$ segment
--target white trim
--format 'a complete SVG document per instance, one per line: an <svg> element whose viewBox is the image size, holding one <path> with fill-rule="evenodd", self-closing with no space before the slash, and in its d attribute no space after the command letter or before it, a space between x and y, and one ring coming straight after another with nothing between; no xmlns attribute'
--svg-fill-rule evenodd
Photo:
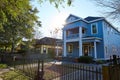
<svg viewBox="0 0 120 80"><path fill-rule="evenodd" d="M105 26L105 22L103 21L102 20L102 24L103 32L103 46L105 46L105 34L104 36L105 32L104 30L106 29L103 29L107 26ZM105 47L104 49L104 55L103 53L104 57L105 58L106 58L105 51Z"/></svg>
<svg viewBox="0 0 120 80"><path fill-rule="evenodd" d="M101 19L96 19L88 22L90 23L94 22L105 19L106 18L99 18Z"/></svg>
<svg viewBox="0 0 120 80"><path fill-rule="evenodd" d="M66 57L67 56L66 49L66 42L64 42L64 52L63 56Z"/></svg>
<svg viewBox="0 0 120 80"><path fill-rule="evenodd" d="M79 57L82 56L82 27L79 27Z"/></svg>
<svg viewBox="0 0 120 80"><path fill-rule="evenodd" d="M57 57L59 53L58 49L58 45L57 43L56 51L56 55Z"/></svg>
<svg viewBox="0 0 120 80"><path fill-rule="evenodd" d="M96 42L94 42L94 58L97 59L97 51L96 46Z"/></svg>
<svg viewBox="0 0 120 80"><path fill-rule="evenodd" d="M70 24L81 20L82 21L86 22L87 23L91 23L101 20L105 19L106 18L102 18L90 21L85 20L81 18L82 19L77 19L72 21L62 25L65 25Z"/></svg>
<svg viewBox="0 0 120 80"><path fill-rule="evenodd" d="M71 22L64 24L62 25L64 26L68 24L70 24L81 20L82 21L86 22L87 23L91 23L101 20L107 21L106 22L111 25L111 27L115 29L116 31L120 33L120 31L116 29L113 25L104 18L99 18L101 19L97 19L95 20L89 21L82 19L77 19Z"/></svg>
<svg viewBox="0 0 120 80"><path fill-rule="evenodd" d="M79 38L75 39L69 39L65 41L67 42L74 42L79 41Z"/></svg>
<svg viewBox="0 0 120 80"><path fill-rule="evenodd" d="M89 22L83 19L78 19L74 20L65 24L63 24L63 26L74 23L74 22L83 21L87 23L89 23Z"/></svg>
<svg viewBox="0 0 120 80"><path fill-rule="evenodd" d="M66 49L66 31L62 31L64 32L64 47L63 52L64 50L63 56L66 57L67 56Z"/></svg>
<svg viewBox="0 0 120 80"><path fill-rule="evenodd" d="M91 26L91 34L99 34L98 33L98 25L97 23L92 23ZM96 25L96 30L97 32L95 33L93 33L93 29L92 25Z"/></svg>
<svg viewBox="0 0 120 80"><path fill-rule="evenodd" d="M81 38L84 39L97 39L101 40L101 38L97 37L87 37L89 38L85 37L87 38Z"/></svg>
<svg viewBox="0 0 120 80"><path fill-rule="evenodd" d="M82 38L82 40L84 40L95 39L96 41L99 40L103 40L101 38L97 37L90 37L86 38ZM75 38L77 39L69 39L65 41L67 42L74 42L79 41L79 38Z"/></svg>

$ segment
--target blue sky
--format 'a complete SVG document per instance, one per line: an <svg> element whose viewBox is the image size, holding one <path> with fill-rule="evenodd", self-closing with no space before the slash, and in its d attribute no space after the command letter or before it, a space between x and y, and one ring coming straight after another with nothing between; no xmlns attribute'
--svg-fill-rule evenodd
<svg viewBox="0 0 120 80"><path fill-rule="evenodd" d="M65 6L65 8L61 7L58 8L60 9L57 9L52 5L48 2L42 3L41 5L37 2L33 2L32 4L36 7L38 8L39 12L37 15L38 15L41 22L42 22L42 26L43 27L39 28L36 29L37 33L36 31L37 36L36 38L44 37L48 36L46 37L53 37L60 38L62 37L61 32L61 30L58 34L54 34L56 35L49 33L52 32L53 32L55 28L63 29L61 28L63 28L62 24L64 24L64 20L70 15L68 14L73 14L82 18L84 18L88 16L101 16L99 17L103 16L101 17L105 16L102 14L102 9L95 4L95 3L90 0L73 0L73 2L71 6L69 7L70 6ZM109 19L110 23L114 24L115 25L116 23ZM40 33L39 35L39 31L43 34L41 35Z"/></svg>

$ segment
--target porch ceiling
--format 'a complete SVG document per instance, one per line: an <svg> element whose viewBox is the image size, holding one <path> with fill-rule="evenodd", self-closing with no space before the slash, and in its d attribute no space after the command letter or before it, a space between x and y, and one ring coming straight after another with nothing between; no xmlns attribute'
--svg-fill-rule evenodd
<svg viewBox="0 0 120 80"><path fill-rule="evenodd" d="M82 38L82 41L85 42L101 42L102 39L98 37L85 37L87 38Z"/></svg>

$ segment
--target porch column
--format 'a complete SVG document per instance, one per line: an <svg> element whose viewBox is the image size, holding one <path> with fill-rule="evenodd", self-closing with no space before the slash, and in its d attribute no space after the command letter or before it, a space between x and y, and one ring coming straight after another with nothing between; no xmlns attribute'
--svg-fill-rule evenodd
<svg viewBox="0 0 120 80"><path fill-rule="evenodd" d="M67 54L66 51L66 31L64 29L63 33L64 31L63 36L63 42L64 40L63 47L64 47L63 49L64 53L63 51L63 55L65 58Z"/></svg>
<svg viewBox="0 0 120 80"><path fill-rule="evenodd" d="M57 57L59 53L58 48L58 44L57 42L57 46L56 49L57 47L56 52L57 54L56 55Z"/></svg>
<svg viewBox="0 0 120 80"><path fill-rule="evenodd" d="M96 46L96 42L94 40L94 54L95 60L97 57L97 53Z"/></svg>
<svg viewBox="0 0 120 80"><path fill-rule="evenodd" d="M82 56L82 27L79 27L79 57Z"/></svg>

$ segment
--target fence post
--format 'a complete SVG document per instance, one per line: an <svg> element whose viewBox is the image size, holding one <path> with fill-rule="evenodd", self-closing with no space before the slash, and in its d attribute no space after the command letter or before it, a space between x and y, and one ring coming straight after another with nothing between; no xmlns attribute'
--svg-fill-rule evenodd
<svg viewBox="0 0 120 80"><path fill-rule="evenodd" d="M109 70L109 66L102 66L102 68L103 80L110 80Z"/></svg>
<svg viewBox="0 0 120 80"><path fill-rule="evenodd" d="M38 68L37 75L34 80L45 80L43 79L44 73L44 68L43 70L44 66L44 61L42 60L43 61L38 60ZM40 65L41 63L41 67Z"/></svg>
<svg viewBox="0 0 120 80"><path fill-rule="evenodd" d="M113 65L117 65L117 56L115 55L113 55Z"/></svg>

